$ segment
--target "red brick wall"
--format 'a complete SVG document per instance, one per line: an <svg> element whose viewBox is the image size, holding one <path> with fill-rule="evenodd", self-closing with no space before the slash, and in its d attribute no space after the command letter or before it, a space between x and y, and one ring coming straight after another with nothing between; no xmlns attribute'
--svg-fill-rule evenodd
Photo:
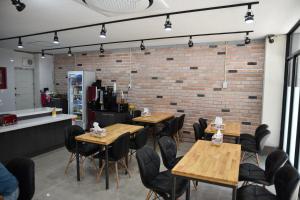
<svg viewBox="0 0 300 200"><path fill-rule="evenodd" d="M106 52L104 57L99 57L98 52L77 53L73 58L66 55L55 55L55 77L56 89L58 93L66 93L67 87L67 71L74 70L90 70L95 71L98 79L102 79L102 83L106 86L111 85L116 81L118 90L122 89L127 92L130 78L130 73L132 78L132 87L128 92L128 101L135 104L139 108L148 107L153 111L161 111L174 112L178 114L185 113L186 117L184 128L185 131L193 132L192 125L200 116L211 120L217 115L222 116L226 120L239 121L242 125L242 132L253 132L256 126L260 123L261 117L262 96L263 88L264 50L264 41L257 41L247 46L232 44L227 45L227 56L225 56L225 45L198 45L191 48L180 46L153 48L149 48L144 51L137 49L132 49L131 55L129 49ZM224 61L226 64L226 73L228 84L228 89L222 89L222 83L224 79Z"/></svg>

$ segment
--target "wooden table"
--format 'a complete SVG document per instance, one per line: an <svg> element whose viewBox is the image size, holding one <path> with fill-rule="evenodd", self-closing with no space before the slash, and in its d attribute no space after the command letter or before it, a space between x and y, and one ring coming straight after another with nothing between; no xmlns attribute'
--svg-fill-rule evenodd
<svg viewBox="0 0 300 200"><path fill-rule="evenodd" d="M158 124L169 119L173 118L175 115L171 113L158 112L154 112L153 114L152 112L150 116L143 116L137 117L132 119L133 121L145 124L148 124L154 128L153 135L154 149L156 149L157 138L156 133L157 124Z"/></svg>
<svg viewBox="0 0 300 200"><path fill-rule="evenodd" d="M93 136L89 133L86 133L75 137L76 143L76 155L77 175L77 181L80 181L80 172L79 157L78 146L78 142L85 142L102 145L105 147L105 164L106 184L106 189L109 189L109 183L108 162L108 149L109 145L113 143L118 137L124 134L130 132L128 133L133 134L144 128L143 126L124 124L118 123L107 127L105 127L107 136L102 137L97 137Z"/></svg>
<svg viewBox="0 0 300 200"><path fill-rule="evenodd" d="M239 143L241 131L240 123L236 122L225 122L224 130L221 130L221 131L224 136L233 137L235 138L237 144ZM216 133L218 131L212 127L210 123L205 130L205 133L212 134Z"/></svg>
<svg viewBox="0 0 300 200"><path fill-rule="evenodd" d="M179 162L172 170L173 178L172 199L175 200L175 192L176 176L184 177L189 179L208 183L222 186L231 188L233 189L232 198L234 200L236 199L236 193L238 184L239 166L240 164L241 146L238 144L223 143L221 146L215 146L209 141L198 140Z"/></svg>

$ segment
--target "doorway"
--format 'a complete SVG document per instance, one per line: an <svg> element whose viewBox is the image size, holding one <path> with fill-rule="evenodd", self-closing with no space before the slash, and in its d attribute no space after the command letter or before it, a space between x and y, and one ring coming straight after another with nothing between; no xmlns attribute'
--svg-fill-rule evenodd
<svg viewBox="0 0 300 200"><path fill-rule="evenodd" d="M34 72L32 68L15 68L15 96L16 110L20 110L34 108Z"/></svg>

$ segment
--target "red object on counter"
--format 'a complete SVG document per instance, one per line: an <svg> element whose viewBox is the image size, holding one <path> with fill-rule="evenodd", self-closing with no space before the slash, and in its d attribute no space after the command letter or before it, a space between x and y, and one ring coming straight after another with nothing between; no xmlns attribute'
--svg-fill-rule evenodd
<svg viewBox="0 0 300 200"><path fill-rule="evenodd" d="M1 115L0 116L0 124L1 126L5 126L15 124L17 123L17 116L14 114L3 114Z"/></svg>
<svg viewBox="0 0 300 200"><path fill-rule="evenodd" d="M87 92L87 101L88 103L94 101L96 101L97 97L97 87L95 86L89 86Z"/></svg>

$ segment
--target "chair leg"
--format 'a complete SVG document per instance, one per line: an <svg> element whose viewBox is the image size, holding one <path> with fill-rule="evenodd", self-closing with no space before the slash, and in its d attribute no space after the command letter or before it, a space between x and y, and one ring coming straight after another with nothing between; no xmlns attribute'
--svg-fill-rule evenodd
<svg viewBox="0 0 300 200"><path fill-rule="evenodd" d="M82 156L80 156L80 173L83 178L84 176L84 164L85 158Z"/></svg>
<svg viewBox="0 0 300 200"><path fill-rule="evenodd" d="M96 181L99 182L100 178L101 175L105 165L103 161L102 164L102 165L98 173L97 172Z"/></svg>
<svg viewBox="0 0 300 200"><path fill-rule="evenodd" d="M245 161L244 160L245 154L244 150L242 153L241 162Z"/></svg>
<svg viewBox="0 0 300 200"><path fill-rule="evenodd" d="M130 177L131 177L131 173L128 169L128 166L127 166L125 161L123 159L121 162L122 166L123 165L129 176Z"/></svg>
<svg viewBox="0 0 300 200"><path fill-rule="evenodd" d="M71 153L69 160L65 169L65 175L67 175L67 172L70 165L73 161L75 156L75 154L73 153Z"/></svg>
<svg viewBox="0 0 300 200"><path fill-rule="evenodd" d="M152 190L149 190L146 197L146 200L150 200L150 198L153 192Z"/></svg>
<svg viewBox="0 0 300 200"><path fill-rule="evenodd" d="M197 182L196 181L192 181L193 183L193 187L194 185L195 190L197 190Z"/></svg>
<svg viewBox="0 0 300 200"><path fill-rule="evenodd" d="M259 161L260 163L258 153L256 153L256 160L258 167L259 165Z"/></svg>
<svg viewBox="0 0 300 200"><path fill-rule="evenodd" d="M116 186L118 190L119 187L119 181L118 168L118 163L116 160L115 164L116 176Z"/></svg>
<svg viewBox="0 0 300 200"><path fill-rule="evenodd" d="M91 156L90 158L95 168L97 174L98 168L94 158Z"/></svg>

